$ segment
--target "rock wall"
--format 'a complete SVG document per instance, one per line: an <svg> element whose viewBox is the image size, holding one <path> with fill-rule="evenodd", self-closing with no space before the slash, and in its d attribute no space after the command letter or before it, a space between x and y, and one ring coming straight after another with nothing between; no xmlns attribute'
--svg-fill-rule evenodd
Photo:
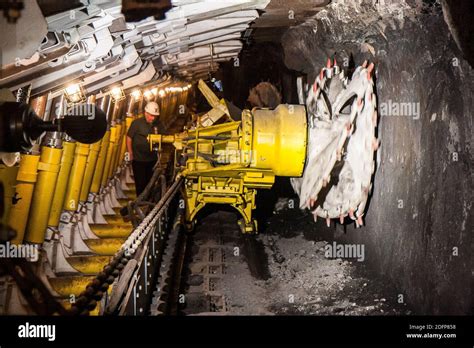
<svg viewBox="0 0 474 348"><path fill-rule="evenodd" d="M328 58L336 55L338 62L349 71L354 61L360 65L365 58L374 62L379 115L378 136L381 140L372 197L365 218L365 226L359 230L347 225L340 237L343 241L366 244L366 260L379 272L392 280L405 301L422 314L473 314L474 267L472 255L473 247L473 160L471 148L473 143L474 85L474 70L463 58L445 23L440 5L435 2L381 0L375 5L369 0L349 1L336 0L312 19L287 31L282 40L287 67L307 74L310 84ZM340 232L344 229L340 225L336 228Z"/></svg>

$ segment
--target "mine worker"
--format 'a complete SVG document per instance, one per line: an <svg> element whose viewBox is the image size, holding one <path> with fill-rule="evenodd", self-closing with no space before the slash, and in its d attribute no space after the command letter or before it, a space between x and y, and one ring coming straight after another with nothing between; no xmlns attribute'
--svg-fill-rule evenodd
<svg viewBox="0 0 474 348"><path fill-rule="evenodd" d="M156 151L151 151L147 136L152 133L162 133L163 127L158 117L160 114L159 105L155 102L148 102L145 107L144 112L144 116L136 119L132 122L127 133L127 147L129 159L132 163L132 166L136 189L137 196L141 194L150 180L153 174L153 169L158 159L158 155Z"/></svg>

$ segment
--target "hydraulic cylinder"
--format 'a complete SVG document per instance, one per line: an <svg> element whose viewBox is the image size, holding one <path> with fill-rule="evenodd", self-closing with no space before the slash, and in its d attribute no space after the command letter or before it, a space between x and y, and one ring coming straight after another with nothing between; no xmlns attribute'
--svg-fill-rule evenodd
<svg viewBox="0 0 474 348"><path fill-rule="evenodd" d="M80 193L86 167L87 158L89 153L89 145L87 144L78 143L76 146L73 164L72 166L65 197L63 208L68 211L75 211L78 209Z"/></svg>
<svg viewBox="0 0 474 348"><path fill-rule="evenodd" d="M43 146L41 150L40 160L38 166L38 172L37 181L34 189L32 202L24 239L25 242L40 244L44 243L45 234L49 218L52 202L61 161L62 149L48 146Z"/></svg>
<svg viewBox="0 0 474 348"><path fill-rule="evenodd" d="M105 161L104 169L102 177L101 182L102 187L106 187L105 186L109 177L109 172L111 167L112 161L112 156L114 145L115 147L116 138L117 132L116 134L117 128L113 125L110 129L110 139L108 143L107 153Z"/></svg>
<svg viewBox="0 0 474 348"><path fill-rule="evenodd" d="M107 154L109 144L110 134L109 129L105 134L102 140L96 166L94 173L90 190L91 193L98 193L101 186L101 182L104 170Z"/></svg>

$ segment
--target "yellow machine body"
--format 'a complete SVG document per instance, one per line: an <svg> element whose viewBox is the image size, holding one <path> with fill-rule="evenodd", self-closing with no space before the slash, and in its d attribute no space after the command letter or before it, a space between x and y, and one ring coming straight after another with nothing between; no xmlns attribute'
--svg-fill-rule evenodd
<svg viewBox="0 0 474 348"><path fill-rule="evenodd" d="M60 168L58 176L54 194L49 218L48 222L48 226L58 227L63 206L71 168L72 167L76 144L77 143L67 141L63 143L63 149Z"/></svg>
<svg viewBox="0 0 474 348"><path fill-rule="evenodd" d="M101 185L103 173L105 168L105 164L107 156L107 153L109 145L110 135L111 133L109 129L105 134L101 141L101 143L96 165L91 185L90 192L96 194L99 192Z"/></svg>
<svg viewBox="0 0 474 348"><path fill-rule="evenodd" d="M302 175L306 157L307 135L307 120L304 106L294 105L279 105L275 110L265 109L243 110L241 121L235 121L188 131L174 135L149 135L151 147L155 144L172 143L182 157L177 164L180 175L185 177L186 220L190 223L194 221L198 212L208 203L229 204L239 211L243 218L241 225L242 231L246 233L257 232L257 223L252 217L252 210L256 207L255 203L256 189L271 188L275 180L275 176L286 176L297 177Z"/></svg>
<svg viewBox="0 0 474 348"><path fill-rule="evenodd" d="M115 147L116 149L117 135L117 127L113 125L110 129L110 136L107 149L104 167L104 169L101 180L101 187L105 187L108 180L112 171L112 166L113 154Z"/></svg>

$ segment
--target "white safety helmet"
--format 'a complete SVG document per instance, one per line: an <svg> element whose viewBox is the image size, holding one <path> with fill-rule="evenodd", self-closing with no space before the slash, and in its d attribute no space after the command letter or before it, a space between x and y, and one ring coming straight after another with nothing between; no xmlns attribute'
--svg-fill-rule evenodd
<svg viewBox="0 0 474 348"><path fill-rule="evenodd" d="M145 107L145 112L146 112L152 115L156 116L160 115L160 110L158 104L155 102L148 102Z"/></svg>

